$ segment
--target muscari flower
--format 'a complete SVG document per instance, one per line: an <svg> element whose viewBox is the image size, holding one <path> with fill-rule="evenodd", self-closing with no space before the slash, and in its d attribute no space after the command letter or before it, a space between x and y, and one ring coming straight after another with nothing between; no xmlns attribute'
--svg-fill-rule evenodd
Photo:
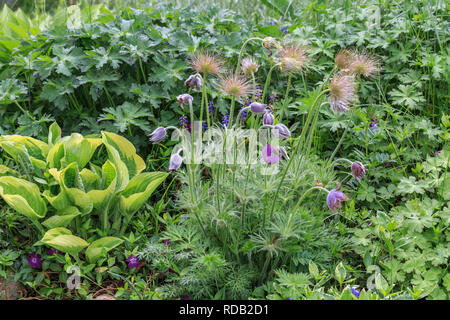
<svg viewBox="0 0 450 320"><path fill-rule="evenodd" d="M267 110L267 105L265 104L260 103L256 102L254 102L250 104L250 110L254 113L261 114L266 112Z"/></svg>
<svg viewBox="0 0 450 320"><path fill-rule="evenodd" d="M356 161L352 163L351 167L351 171L355 179L359 182L361 182L362 178L364 178L365 174L365 169L364 165L360 162L358 161Z"/></svg>
<svg viewBox="0 0 450 320"><path fill-rule="evenodd" d="M177 95L177 100L181 108L182 107L184 110L184 105L187 104L192 103L193 99L193 97L191 95L187 94L182 94L178 96Z"/></svg>
<svg viewBox="0 0 450 320"><path fill-rule="evenodd" d="M150 139L150 140L153 144L157 143L161 141L165 138L167 133L165 128L163 127L157 127L150 135L149 133Z"/></svg>
<svg viewBox="0 0 450 320"><path fill-rule="evenodd" d="M208 110L210 114L214 112L214 107L215 107L212 101L209 101L208 104Z"/></svg>
<svg viewBox="0 0 450 320"><path fill-rule="evenodd" d="M27 260L31 268L38 268L42 266L42 264L41 255L36 253L32 253L28 256Z"/></svg>
<svg viewBox="0 0 450 320"><path fill-rule="evenodd" d="M280 123L278 123L278 124L274 126L274 134L278 137L282 139L285 139L291 136L291 134L288 128L284 124Z"/></svg>
<svg viewBox="0 0 450 320"><path fill-rule="evenodd" d="M256 73L258 71L259 67L259 66L256 61L253 57L246 57L242 60L241 64L242 66L242 70L245 75L248 75L252 73Z"/></svg>
<svg viewBox="0 0 450 320"><path fill-rule="evenodd" d="M230 116L229 115L225 115L222 117L222 121L221 122L223 127L228 127L229 121Z"/></svg>
<svg viewBox="0 0 450 320"><path fill-rule="evenodd" d="M137 268L141 265L139 258L132 254L131 254L128 259L126 259L127 264L128 262L128 266L130 269Z"/></svg>
<svg viewBox="0 0 450 320"><path fill-rule="evenodd" d="M270 144L268 142L262 151L262 155L263 159L267 164L271 165L277 163L282 157L282 156L279 151L279 149L273 146L270 146Z"/></svg>
<svg viewBox="0 0 450 320"><path fill-rule="evenodd" d="M185 127L185 126L188 122L187 117L184 115L180 117L179 120L179 126L181 127Z"/></svg>
<svg viewBox="0 0 450 320"><path fill-rule="evenodd" d="M340 192L341 185L342 184L338 183L338 188L332 190L328 193L327 198L327 204L330 210L334 212L337 212L336 208L342 208L341 202L343 201L347 201L350 199L342 192Z"/></svg>
<svg viewBox="0 0 450 320"><path fill-rule="evenodd" d="M190 75L186 81L185 80L184 84L192 89L194 89L199 92L201 89L202 83L202 79L199 73L194 75Z"/></svg>
<svg viewBox="0 0 450 320"><path fill-rule="evenodd" d="M377 128L378 124L378 122L376 118L375 117L371 119L371 122L370 127L373 132L375 132Z"/></svg>
<svg viewBox="0 0 450 320"><path fill-rule="evenodd" d="M182 158L179 154L179 152L182 150L180 149L181 150L177 153L172 154L171 158L170 158L168 171L176 172L181 166L182 162Z"/></svg>
<svg viewBox="0 0 450 320"><path fill-rule="evenodd" d="M220 78L219 86L218 88L221 92L232 96L236 98L239 98L243 96L247 96L250 93L251 87L247 79L241 75L230 74Z"/></svg>
<svg viewBox="0 0 450 320"><path fill-rule="evenodd" d="M198 52L193 55L190 60L191 67L199 73L204 74L209 74L216 75L222 72L223 62L219 57L214 54L210 52Z"/></svg>
<svg viewBox="0 0 450 320"><path fill-rule="evenodd" d="M247 117L247 110L242 111L242 110L245 108L243 107L239 110L240 111L238 112L242 114L241 115L241 118L244 119ZM242 113L241 112L241 111L243 112Z"/></svg>
<svg viewBox="0 0 450 320"><path fill-rule="evenodd" d="M266 125L273 125L275 120L274 116L272 112L266 112L263 117L263 124Z"/></svg>
<svg viewBox="0 0 450 320"><path fill-rule="evenodd" d="M271 20L271 22L270 20L268 24L271 26L275 25L276 22L273 20Z"/></svg>
<svg viewBox="0 0 450 320"><path fill-rule="evenodd" d="M361 297L360 296L360 291L357 290L353 288L351 288L351 291L353 295L357 298Z"/></svg>
<svg viewBox="0 0 450 320"><path fill-rule="evenodd" d="M333 111L338 112L347 112L349 109L348 105L354 102L355 96L355 85L353 76L345 75L338 73L331 79L329 87L329 99L330 107Z"/></svg>
<svg viewBox="0 0 450 320"><path fill-rule="evenodd" d="M288 33L287 28L287 26L285 26L279 29L286 35Z"/></svg>

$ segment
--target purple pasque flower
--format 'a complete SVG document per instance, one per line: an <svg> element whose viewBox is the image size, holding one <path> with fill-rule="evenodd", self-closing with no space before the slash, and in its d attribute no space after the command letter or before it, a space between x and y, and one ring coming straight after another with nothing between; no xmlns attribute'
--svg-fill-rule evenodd
<svg viewBox="0 0 450 320"><path fill-rule="evenodd" d="M191 95L187 94L182 94L178 96L177 95L177 100L181 108L182 107L184 110L184 105L187 104L192 103L193 99L193 97Z"/></svg>
<svg viewBox="0 0 450 320"><path fill-rule="evenodd" d="M36 253L32 253L28 256L27 260L31 268L38 268L42 266L42 264L41 255Z"/></svg>
<svg viewBox="0 0 450 320"><path fill-rule="evenodd" d="M186 81L185 80L184 84L192 89L195 89L198 93L201 89L202 83L202 79L199 73L194 75L190 75Z"/></svg>
<svg viewBox="0 0 450 320"><path fill-rule="evenodd" d="M149 133L150 138L149 140L154 144L159 142L163 140L166 136L167 133L165 128L160 126L161 127L156 128L150 135Z"/></svg>
<svg viewBox="0 0 450 320"><path fill-rule="evenodd" d="M164 241L164 245L167 246L169 245L170 241L170 239L165 239Z"/></svg>
<svg viewBox="0 0 450 320"><path fill-rule="evenodd" d="M55 254L62 254L62 252L52 247L53 248L49 249L48 254L49 256L53 256Z"/></svg>
<svg viewBox="0 0 450 320"><path fill-rule="evenodd" d="M182 149L180 149L180 151L177 153L172 154L171 158L170 158L168 171L176 172L181 167L182 161L183 161L181 155L180 157L179 152L181 152Z"/></svg>
<svg viewBox="0 0 450 320"><path fill-rule="evenodd" d="M263 117L263 124L266 125L273 125L275 120L275 118L272 112L266 112Z"/></svg>
<svg viewBox="0 0 450 320"><path fill-rule="evenodd" d="M357 298L359 298L361 293L361 292L353 288L351 288L351 291L353 295Z"/></svg>
<svg viewBox="0 0 450 320"><path fill-rule="evenodd" d="M130 269L137 268L139 267L141 263L138 257L133 254L131 254L126 261Z"/></svg>
<svg viewBox="0 0 450 320"><path fill-rule="evenodd" d="M338 188L332 190L328 193L327 198L327 204L330 210L334 212L337 212L336 208L342 208L341 200L342 201L347 201L350 199L342 192L340 192L341 185L338 181L338 184L337 182Z"/></svg>
<svg viewBox="0 0 450 320"><path fill-rule="evenodd" d="M287 152L284 147L279 147L278 150L282 158L286 158L284 159L289 160L289 156L288 156Z"/></svg>
<svg viewBox="0 0 450 320"><path fill-rule="evenodd" d="M286 125L282 124L283 123L278 123L278 124L274 126L274 134L280 138L281 139L285 139L291 136L291 134L289 130Z"/></svg>
<svg viewBox="0 0 450 320"><path fill-rule="evenodd" d="M265 104L260 103L256 102L252 102L250 105L250 110L254 113L261 114L265 112L266 112L267 105Z"/></svg>
<svg viewBox="0 0 450 320"><path fill-rule="evenodd" d="M279 161L282 157L282 155L280 153L278 148L270 145L268 142L262 151L262 155L263 159L267 164L271 165L279 162Z"/></svg>
<svg viewBox="0 0 450 320"><path fill-rule="evenodd" d="M360 182L364 177L366 173L366 170L364 166L361 162L357 161L354 161L351 166L351 170L352 174L357 181Z"/></svg>
<svg viewBox="0 0 450 320"><path fill-rule="evenodd" d="M435 151L434 154L436 156L438 156L441 152L443 150L437 150L439 151Z"/></svg>

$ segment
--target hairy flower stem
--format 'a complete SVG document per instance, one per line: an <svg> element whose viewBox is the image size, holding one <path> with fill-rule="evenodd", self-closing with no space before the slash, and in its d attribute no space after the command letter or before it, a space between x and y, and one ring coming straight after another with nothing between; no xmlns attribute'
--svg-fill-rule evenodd
<svg viewBox="0 0 450 320"><path fill-rule="evenodd" d="M303 194L299 199L294 207L294 213L297 210L301 203L308 193L312 191L313 190L317 189L326 192L328 194L329 192L330 191L322 187L316 186L314 186L303 193Z"/></svg>
<svg viewBox="0 0 450 320"><path fill-rule="evenodd" d="M271 79L271 75L273 71L276 67L280 65L280 63L276 63L278 64L274 64L270 69L267 75L265 84L262 97L262 103L264 103L266 94L267 92L268 85L270 84Z"/></svg>
<svg viewBox="0 0 450 320"><path fill-rule="evenodd" d="M251 40L256 40L263 41L263 39L257 37L253 37L246 40L241 47L239 55L236 69L235 74L237 75L239 71L240 67L241 60L243 52L244 49L248 42L253 41Z"/></svg>
<svg viewBox="0 0 450 320"><path fill-rule="evenodd" d="M280 111L280 117L279 122L282 122L283 114L284 111L286 107L287 103L288 96L291 84L292 77L292 73L289 73L287 86L283 103L283 105Z"/></svg>
<svg viewBox="0 0 450 320"><path fill-rule="evenodd" d="M353 109L352 109L347 125L338 143L338 144L330 157L327 162L326 167L330 166L331 163L334 157L342 144L348 130L349 129L353 113ZM344 159L348 161L350 160ZM350 163L351 165L351 162Z"/></svg>
<svg viewBox="0 0 450 320"><path fill-rule="evenodd" d="M31 119L32 120L37 120L32 116L31 116L29 112L25 111L21 106L15 99L14 102L24 114L25 115Z"/></svg>
<svg viewBox="0 0 450 320"><path fill-rule="evenodd" d="M235 98L233 95L232 99L230 112L230 116L228 125L229 127L231 123L232 125L232 120L234 111L235 103Z"/></svg>

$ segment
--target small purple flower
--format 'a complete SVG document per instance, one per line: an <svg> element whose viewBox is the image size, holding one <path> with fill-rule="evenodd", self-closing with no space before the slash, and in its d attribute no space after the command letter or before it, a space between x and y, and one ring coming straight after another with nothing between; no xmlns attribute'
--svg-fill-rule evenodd
<svg viewBox="0 0 450 320"><path fill-rule="evenodd" d="M278 150L282 158L286 158L284 159L289 160L289 156L288 156L287 152L284 147L279 147L279 149Z"/></svg>
<svg viewBox="0 0 450 320"><path fill-rule="evenodd" d="M49 249L48 254L49 256L53 256L55 254L62 254L62 252L52 247L53 248Z"/></svg>
<svg viewBox="0 0 450 320"><path fill-rule="evenodd" d="M269 101L270 104L277 102L278 100L276 96L270 96Z"/></svg>
<svg viewBox="0 0 450 320"><path fill-rule="evenodd" d="M190 300L190 297L188 296L183 296L179 299L182 300Z"/></svg>
<svg viewBox="0 0 450 320"><path fill-rule="evenodd" d="M273 20L271 20L271 22L270 20L268 24L271 26L275 25L277 23Z"/></svg>
<svg viewBox="0 0 450 320"><path fill-rule="evenodd" d="M191 95L187 94L182 94L178 96L177 95L177 100L180 106L180 107L184 109L184 105L187 104L192 103L193 99L193 97Z"/></svg>
<svg viewBox="0 0 450 320"><path fill-rule="evenodd" d="M348 201L349 199L345 194L339 191L341 187L341 183L337 183L338 187L337 189L334 189L329 192L327 198L327 203L330 210L334 212L337 212L336 208L342 208L341 201Z"/></svg>
<svg viewBox="0 0 450 320"><path fill-rule="evenodd" d="M263 117L263 124L266 125L273 125L275 120L273 113L269 112L266 112Z"/></svg>
<svg viewBox="0 0 450 320"><path fill-rule="evenodd" d="M222 122L221 120L222 126L225 127L223 128L228 127L229 121L230 116L228 115L224 115L222 118Z"/></svg>
<svg viewBox="0 0 450 320"><path fill-rule="evenodd" d="M288 296L287 300L291 300L293 298L289 297Z"/></svg>
<svg viewBox="0 0 450 320"><path fill-rule="evenodd" d="M128 259L126 259L127 264L128 262L128 266L130 269L137 268L139 267L141 263L139 259L139 258L132 254L131 254Z"/></svg>
<svg viewBox="0 0 450 320"><path fill-rule="evenodd" d="M157 143L161 141L165 138L167 133L165 128L163 127L157 127L150 135L149 133L150 139L150 140L153 144Z"/></svg>
<svg viewBox="0 0 450 320"><path fill-rule="evenodd" d="M291 136L291 134L288 128L284 124L280 123L278 123L278 124L274 126L274 131L276 136L277 136L281 139L285 139Z"/></svg>
<svg viewBox="0 0 450 320"><path fill-rule="evenodd" d="M279 154L279 150L276 147L272 146L271 147L269 143L268 142L262 151L262 155L263 159L267 164L271 165L277 163L278 163L282 156L282 155Z"/></svg>
<svg viewBox="0 0 450 320"><path fill-rule="evenodd" d="M353 288L351 288L351 291L353 295L357 298L361 297L360 296L360 291L357 290Z"/></svg>
<svg viewBox="0 0 450 320"><path fill-rule="evenodd" d="M206 122L205 121L202 125L202 130L205 131L207 130L208 126Z"/></svg>
<svg viewBox="0 0 450 320"><path fill-rule="evenodd" d="M212 101L209 101L208 104L208 110L210 114L214 112L214 109L215 107Z"/></svg>
<svg viewBox="0 0 450 320"><path fill-rule="evenodd" d="M168 171L176 172L181 166L182 162L182 159L178 152L172 155L170 159Z"/></svg>
<svg viewBox="0 0 450 320"><path fill-rule="evenodd" d="M184 84L192 89L194 89L199 92L201 88L202 84L202 80L200 75L198 74L194 74L196 75L190 75Z"/></svg>
<svg viewBox="0 0 450 320"><path fill-rule="evenodd" d="M376 118L375 117L371 119L371 122L370 127L373 132L375 132L377 128L378 124L378 122Z"/></svg>
<svg viewBox="0 0 450 320"><path fill-rule="evenodd" d="M27 259L28 262L31 268L38 268L42 266L42 264L41 255L36 253L31 253Z"/></svg>
<svg viewBox="0 0 450 320"><path fill-rule="evenodd" d="M39 76L40 76L38 72L34 72L36 73L33 73L34 79L37 80Z"/></svg>
<svg viewBox="0 0 450 320"><path fill-rule="evenodd" d="M442 150L439 150L433 153L435 154L433 155L438 156L441 152Z"/></svg>
<svg viewBox="0 0 450 320"><path fill-rule="evenodd" d="M242 110L241 116L242 119L246 119L247 115L247 110L242 111L243 108L245 107L243 107L239 110L239 114L241 112Z"/></svg>
<svg viewBox="0 0 450 320"><path fill-rule="evenodd" d="M182 115L179 119L179 125L180 127L184 127L187 126L188 122L187 117L183 115L183 117Z"/></svg>
<svg viewBox="0 0 450 320"><path fill-rule="evenodd" d="M352 163L351 167L351 171L355 179L359 182L363 179L366 173L365 167L364 166L361 162L357 161L356 161Z"/></svg>
<svg viewBox="0 0 450 320"><path fill-rule="evenodd" d="M164 241L164 245L167 246L169 245L170 241L170 239L165 239Z"/></svg>
<svg viewBox="0 0 450 320"><path fill-rule="evenodd" d="M254 102L250 104L250 108L253 113L256 113L261 114L267 111L266 110L267 105L261 103L255 102Z"/></svg>
<svg viewBox="0 0 450 320"><path fill-rule="evenodd" d="M285 26L279 29L286 35L288 33L287 28L287 26Z"/></svg>
<svg viewBox="0 0 450 320"><path fill-rule="evenodd" d="M177 272L174 270L170 268L168 270L169 273L173 273L174 274L179 275L178 272Z"/></svg>

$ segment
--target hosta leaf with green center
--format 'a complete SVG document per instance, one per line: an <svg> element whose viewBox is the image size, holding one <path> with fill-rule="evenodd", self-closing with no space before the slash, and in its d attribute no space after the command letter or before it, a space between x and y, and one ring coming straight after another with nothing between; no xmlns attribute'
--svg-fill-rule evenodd
<svg viewBox="0 0 450 320"><path fill-rule="evenodd" d="M47 211L46 202L42 199L38 186L32 183L22 179L10 176L0 177L0 194L8 205L18 212L33 220L36 220L45 217Z"/></svg>
<svg viewBox="0 0 450 320"><path fill-rule="evenodd" d="M406 105L409 109L414 110L421 110L422 106L425 101L425 99L420 91L418 91L417 87L411 86L399 85L398 89L393 89L395 90L390 91L390 95L392 96L393 104L401 106L405 106Z"/></svg>
<svg viewBox="0 0 450 320"><path fill-rule="evenodd" d="M117 174L116 169L114 165L111 161L107 160L102 168L102 185L103 189L99 190L92 190L87 193L88 196L91 200L95 209L99 210L103 209L108 210L108 203L112 198L116 189L117 178Z"/></svg>
<svg viewBox="0 0 450 320"><path fill-rule="evenodd" d="M155 189L165 180L169 173L159 172L152 172L150 173L142 173L134 177L123 191L120 196L120 210L128 215L131 215L137 211L147 200Z"/></svg>
<svg viewBox="0 0 450 320"><path fill-rule="evenodd" d="M123 241L124 240L114 237L105 237L95 241L90 244L86 251L86 256L90 264L91 263L95 263L100 257L105 256L107 252L111 250L120 245Z"/></svg>
<svg viewBox="0 0 450 320"><path fill-rule="evenodd" d="M117 173L117 182L116 191L121 191L127 186L129 181L135 176L145 169L146 166L144 160L138 155L137 155L135 147L125 138L113 133L102 131L102 140L107 149L109 158L114 165Z"/></svg>
<svg viewBox="0 0 450 320"><path fill-rule="evenodd" d="M49 128L48 139L48 146L49 148L53 147L56 143L60 141L61 137L62 131L58 124L55 122L51 124Z"/></svg>
<svg viewBox="0 0 450 320"><path fill-rule="evenodd" d="M71 234L70 230L61 227L59 228L55 228L48 231L47 232L40 241L40 242L52 247L65 253L70 253L68 254L76 255L83 249L89 245L89 243L82 239Z"/></svg>
<svg viewBox="0 0 450 320"><path fill-rule="evenodd" d="M66 207L65 210L60 211L55 215L45 220L42 224L43 225L49 229L60 227L65 227L72 222L73 219L82 214L81 213L76 207Z"/></svg>
<svg viewBox="0 0 450 320"><path fill-rule="evenodd" d="M102 109L104 113L100 115L98 121L111 120L113 121L113 125L117 128L120 133L125 132L131 125L136 126L145 131L150 131L150 127L148 121L142 118L152 117L151 113L140 106L126 102L116 108L109 107Z"/></svg>
<svg viewBox="0 0 450 320"><path fill-rule="evenodd" d="M44 161L46 159L49 149L47 144L39 140L30 137L18 135L8 135L0 137L0 147L6 142L12 142L9 146L6 151L14 158L23 151L22 145L26 148L28 154L32 157L36 159Z"/></svg>

